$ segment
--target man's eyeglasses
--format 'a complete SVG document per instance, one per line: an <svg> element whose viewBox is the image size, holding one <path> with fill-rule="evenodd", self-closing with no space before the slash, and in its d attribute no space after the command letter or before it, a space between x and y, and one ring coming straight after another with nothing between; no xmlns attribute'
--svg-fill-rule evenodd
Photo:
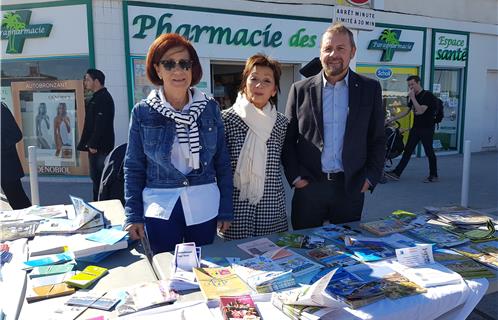
<svg viewBox="0 0 498 320"><path fill-rule="evenodd" d="M170 71L174 69L178 65L181 69L185 70L189 70L192 67L193 63L191 60L188 60L182 59L178 61L177 61L170 59L168 60L163 60L159 61L159 65L160 63L166 70Z"/></svg>

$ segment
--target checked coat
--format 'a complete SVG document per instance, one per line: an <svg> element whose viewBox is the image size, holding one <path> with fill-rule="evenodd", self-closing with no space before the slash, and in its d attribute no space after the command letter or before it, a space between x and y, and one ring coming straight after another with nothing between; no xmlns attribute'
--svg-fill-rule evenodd
<svg viewBox="0 0 498 320"><path fill-rule="evenodd" d="M288 121L284 115L278 112L276 121L267 144L267 153L266 176L263 197L257 205L253 205L249 204L248 200L239 201L240 190L234 188L233 198L234 210L234 220L228 230L220 234L221 237L228 240L240 239L280 232L287 231L288 226L285 203L285 196L281 170L281 153L285 137ZM225 134L233 174L237 165L238 158L245 140L249 128L240 117L236 114L232 108L222 111L222 117L225 128Z"/></svg>

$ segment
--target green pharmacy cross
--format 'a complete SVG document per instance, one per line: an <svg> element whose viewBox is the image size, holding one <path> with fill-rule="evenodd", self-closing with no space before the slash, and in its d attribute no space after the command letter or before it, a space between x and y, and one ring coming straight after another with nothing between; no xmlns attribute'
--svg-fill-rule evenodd
<svg viewBox="0 0 498 320"><path fill-rule="evenodd" d="M383 52L380 61L387 62L392 61L395 51L411 51L415 42L399 41L401 30L389 29L384 29L378 39L372 40L370 42L367 49L372 50L382 50Z"/></svg>
<svg viewBox="0 0 498 320"><path fill-rule="evenodd" d="M18 11L5 13L1 21L1 40L8 40L8 43L6 53L13 54L18 54L22 53L25 40L29 38L34 38L49 37L52 28L52 24L30 24L31 10L22 10Z"/></svg>

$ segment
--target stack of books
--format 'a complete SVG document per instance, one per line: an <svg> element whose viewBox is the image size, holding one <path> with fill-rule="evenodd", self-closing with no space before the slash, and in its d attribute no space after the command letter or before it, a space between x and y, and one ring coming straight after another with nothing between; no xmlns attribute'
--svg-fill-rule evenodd
<svg viewBox="0 0 498 320"><path fill-rule="evenodd" d="M496 277L495 273L482 264L475 261L468 257L458 253L451 250L443 249L439 249L434 252L434 258L435 260L449 269L460 274L464 279L487 278L492 278Z"/></svg>

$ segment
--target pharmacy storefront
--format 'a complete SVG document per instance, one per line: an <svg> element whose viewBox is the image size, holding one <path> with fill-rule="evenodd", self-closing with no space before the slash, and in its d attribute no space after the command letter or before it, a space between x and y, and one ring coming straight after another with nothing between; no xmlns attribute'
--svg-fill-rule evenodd
<svg viewBox="0 0 498 320"><path fill-rule="evenodd" d="M424 68L425 36L425 29L402 27L398 26L377 24L374 30L370 32L360 31L358 35L357 66L357 72L380 81L383 92L383 103L389 117L395 117L407 114L398 120L402 129L409 129L413 121L413 117L412 113L408 113L407 100L407 95L408 89L406 79L410 75L419 75L423 80ZM405 143L409 132L405 131L404 136Z"/></svg>
<svg viewBox="0 0 498 320"><path fill-rule="evenodd" d="M202 90L214 96L223 108L229 107L235 100L245 60L253 54L264 53L281 62L283 67L280 86L281 90L278 101L279 112L284 110L289 88L293 82L301 79L298 71L301 67L319 54L320 36L331 23L331 19L319 19L290 16L260 14L245 12L140 2L125 2L125 39L127 39L127 72L129 79L129 101L136 102L145 97L153 86L148 82L145 72L145 59L148 48L155 38L162 33L175 32L183 35L191 40L201 60L203 75L198 87Z"/></svg>
<svg viewBox="0 0 498 320"><path fill-rule="evenodd" d="M2 25L1 34L2 47L1 74L1 98L10 108L23 133L23 139L18 145L18 150L25 172L28 172L28 146L37 146L38 173L45 175L86 175L88 171L87 154L78 152L76 148L82 129L84 118L84 94L82 78L86 70L93 65L93 58L91 12L91 1L72 1L66 6L63 2L1 6Z"/></svg>

